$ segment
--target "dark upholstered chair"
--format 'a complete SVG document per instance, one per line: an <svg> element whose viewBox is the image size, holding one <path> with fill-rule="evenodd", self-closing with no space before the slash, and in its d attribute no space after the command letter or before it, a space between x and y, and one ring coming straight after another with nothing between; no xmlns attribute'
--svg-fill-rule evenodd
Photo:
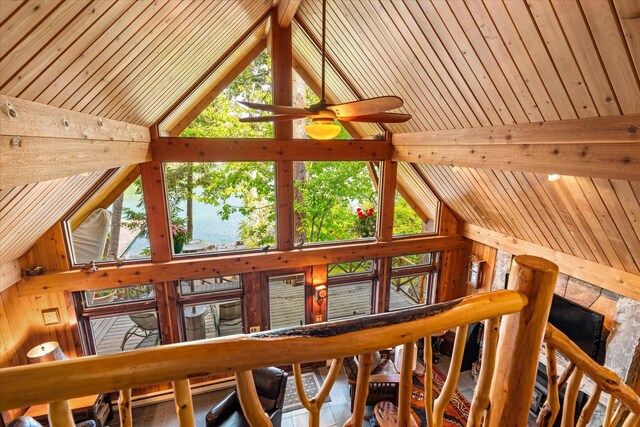
<svg viewBox="0 0 640 427"><path fill-rule="evenodd" d="M398 399L400 376L393 363L389 358L389 353L385 352L385 359L379 352L373 352L372 357L371 374L369 382L369 389L366 404L372 406L381 401L390 401L397 405ZM348 380L350 389L351 407L351 411L353 411L358 368L357 356L352 356L344 359L343 364L343 368Z"/></svg>
<svg viewBox="0 0 640 427"><path fill-rule="evenodd" d="M30 416L21 416L10 423L7 427L42 427L42 425ZM85 421L75 425L77 427L96 427L95 421L89 420L91 421Z"/></svg>
<svg viewBox="0 0 640 427"><path fill-rule="evenodd" d="M253 376L258 396L263 408L271 420L274 427L280 426L282 417L282 409L284 405L284 397L288 375L284 370L273 367L259 369L253 370ZM206 423L207 427L220 426L250 426L243 415L237 391L234 391L221 402L207 413L206 418Z"/></svg>

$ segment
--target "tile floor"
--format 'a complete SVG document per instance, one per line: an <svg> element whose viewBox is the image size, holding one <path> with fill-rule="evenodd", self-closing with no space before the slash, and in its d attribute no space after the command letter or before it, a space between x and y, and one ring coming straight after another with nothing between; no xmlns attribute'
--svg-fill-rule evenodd
<svg viewBox="0 0 640 427"><path fill-rule="evenodd" d="M326 402L321 411L320 427L341 427L351 415L350 408L349 387L344 372L340 371L337 379L330 393L331 402ZM178 426L173 400L135 408L132 411L135 427L163 427ZM230 389L225 389L193 396L196 423L196 427L204 427L206 413L229 393ZM308 414L305 408L282 414L282 427L301 427L308 426ZM475 384L469 371L461 373L457 386L461 393L468 399L472 399ZM448 356L443 355L437 366L443 373L447 374L450 361ZM372 414L370 407L365 412L365 421L362 427L369 427L368 421ZM119 426L119 421L116 413L114 418L108 426ZM324 379L328 369L324 368L319 370Z"/></svg>

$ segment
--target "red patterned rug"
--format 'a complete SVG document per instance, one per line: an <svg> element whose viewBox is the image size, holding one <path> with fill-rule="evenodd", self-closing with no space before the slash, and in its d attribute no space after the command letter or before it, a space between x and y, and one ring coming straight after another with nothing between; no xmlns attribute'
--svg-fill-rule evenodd
<svg viewBox="0 0 640 427"><path fill-rule="evenodd" d="M466 426L470 408L470 403L457 389L446 407L443 419L443 427L462 427ZM426 421L424 401L424 377L413 376L413 385L411 403L412 414L415 420L420 420L420 426L426 426ZM441 392L446 376L434 366L433 369L433 399L435 399Z"/></svg>

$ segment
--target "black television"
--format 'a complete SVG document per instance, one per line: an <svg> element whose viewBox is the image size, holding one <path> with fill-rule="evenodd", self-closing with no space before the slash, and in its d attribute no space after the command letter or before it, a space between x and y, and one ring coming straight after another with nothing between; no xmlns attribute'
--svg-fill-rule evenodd
<svg viewBox="0 0 640 427"><path fill-rule="evenodd" d="M581 349L594 360L601 364L604 362L604 347L601 351L601 343L603 331L604 315L584 307L558 295L554 295L548 320L554 326L565 334Z"/></svg>

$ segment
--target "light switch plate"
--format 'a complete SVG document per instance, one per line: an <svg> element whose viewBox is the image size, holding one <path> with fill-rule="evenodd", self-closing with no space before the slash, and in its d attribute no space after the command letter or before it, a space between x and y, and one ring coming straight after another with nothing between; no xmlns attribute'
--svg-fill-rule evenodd
<svg viewBox="0 0 640 427"><path fill-rule="evenodd" d="M260 326L252 326L254 327L250 327L250 333L260 332Z"/></svg>
<svg viewBox="0 0 640 427"><path fill-rule="evenodd" d="M321 315L316 315L315 318L315 322L313 323L319 323L323 321L323 316Z"/></svg>
<svg viewBox="0 0 640 427"><path fill-rule="evenodd" d="M52 308L50 309L42 310L42 314L43 322L45 326L59 324L60 322L60 316L58 308Z"/></svg>

